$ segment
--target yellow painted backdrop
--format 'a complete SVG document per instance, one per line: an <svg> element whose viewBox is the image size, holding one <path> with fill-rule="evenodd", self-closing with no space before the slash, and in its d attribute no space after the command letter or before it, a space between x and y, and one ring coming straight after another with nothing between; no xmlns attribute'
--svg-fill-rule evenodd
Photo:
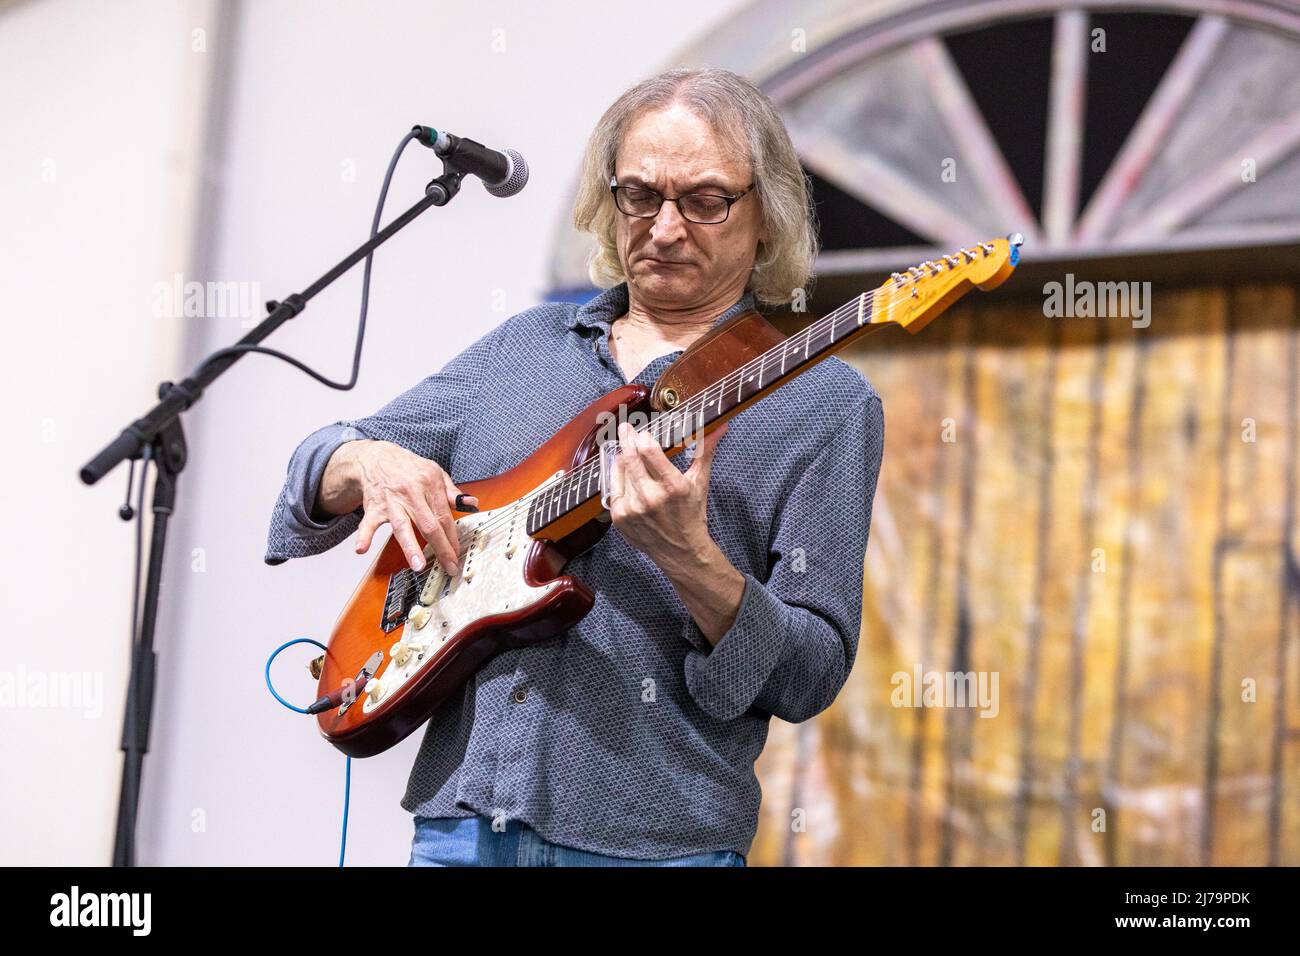
<svg viewBox="0 0 1300 956"><path fill-rule="evenodd" d="M862 639L850 680L832 709L801 726L776 721L759 767L765 805L750 864L1031 865L1300 864L1300 524L1295 507L1300 436L1300 333L1295 286L1279 285L1156 289L1149 328L1136 330L1129 319L1044 319L1041 299L971 296L915 338L890 328L839 354L865 372L884 398L886 446L867 556ZM891 706L892 676L923 670L998 674L997 716L981 717L977 708L907 708Z"/></svg>

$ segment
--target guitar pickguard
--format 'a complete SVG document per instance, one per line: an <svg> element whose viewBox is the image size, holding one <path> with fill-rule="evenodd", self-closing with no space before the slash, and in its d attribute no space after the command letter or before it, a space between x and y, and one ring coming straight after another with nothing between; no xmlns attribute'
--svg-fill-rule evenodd
<svg viewBox="0 0 1300 956"><path fill-rule="evenodd" d="M461 573L451 577L432 556L432 547L424 548L429 572L418 575L404 572L412 594L401 607L408 608L399 639L386 654L385 663L364 688L363 712L367 714L382 706L394 693L435 663L450 641L466 626L498 615L511 614L536 605L558 585L555 581L533 586L526 579L525 569L528 552L534 542L527 532L528 502L524 499L499 508L461 517L455 521L460 541Z"/></svg>

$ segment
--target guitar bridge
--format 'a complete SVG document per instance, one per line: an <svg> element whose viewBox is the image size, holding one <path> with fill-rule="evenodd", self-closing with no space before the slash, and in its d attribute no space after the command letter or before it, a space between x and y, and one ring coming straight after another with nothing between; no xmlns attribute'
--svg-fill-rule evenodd
<svg viewBox="0 0 1300 956"><path fill-rule="evenodd" d="M385 633L389 633L403 624L423 584L420 578L409 568L405 568L390 576L380 626Z"/></svg>

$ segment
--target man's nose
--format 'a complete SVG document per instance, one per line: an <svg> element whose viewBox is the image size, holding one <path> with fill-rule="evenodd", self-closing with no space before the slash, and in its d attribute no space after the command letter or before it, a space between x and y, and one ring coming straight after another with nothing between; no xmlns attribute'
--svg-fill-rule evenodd
<svg viewBox="0 0 1300 956"><path fill-rule="evenodd" d="M652 241L659 245L670 245L683 236L686 230L686 221L674 201L665 200L652 223L651 232Z"/></svg>

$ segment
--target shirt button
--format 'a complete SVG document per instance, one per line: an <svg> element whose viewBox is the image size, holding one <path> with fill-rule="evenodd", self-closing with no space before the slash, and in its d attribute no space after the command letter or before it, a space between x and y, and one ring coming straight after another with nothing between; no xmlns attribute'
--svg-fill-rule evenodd
<svg viewBox="0 0 1300 956"><path fill-rule="evenodd" d="M526 689L521 688L514 692L513 697L514 702L521 704L526 701L528 693Z"/></svg>

